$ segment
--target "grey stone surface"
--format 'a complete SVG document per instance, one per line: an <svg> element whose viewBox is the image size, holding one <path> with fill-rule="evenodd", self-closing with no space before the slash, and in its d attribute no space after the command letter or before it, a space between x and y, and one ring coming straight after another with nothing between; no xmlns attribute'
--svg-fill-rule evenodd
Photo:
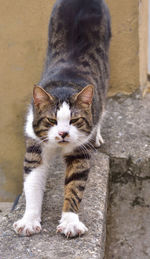
<svg viewBox="0 0 150 259"><path fill-rule="evenodd" d="M91 171L81 207L80 214L81 219L89 229L88 233L82 237L68 240L64 237L56 233L56 227L60 218L63 199L63 172L62 165L56 162L57 166L51 168L50 178L48 182L44 200L43 213L42 219L43 225L43 230L41 234L30 237L19 237L12 231L12 225L14 221L22 216L24 208L24 197L22 196L17 209L12 213L5 216L0 225L0 259L11 258L19 258L26 259L30 258L51 259L63 258L70 259L103 259L104 255L105 235L106 208L107 186L109 166L110 166L109 197L109 204L107 220L107 238L105 256L106 259L146 259L150 258L150 250L149 246L150 240L150 174L150 95L142 100L141 95L137 93L129 97L119 95L108 100L107 110L102 129L102 133L105 143L95 155L95 165Z"/></svg>
<svg viewBox="0 0 150 259"><path fill-rule="evenodd" d="M140 159L136 162L139 168L140 161L144 159L149 157L150 151L150 95L144 98L143 99L139 93L135 93L135 94L129 97L120 95L116 96L113 98L108 99L107 106L107 111L104 120L102 130L102 134L105 140L105 145L102 146L101 151L108 154L110 157L123 158L131 157Z"/></svg>
<svg viewBox="0 0 150 259"><path fill-rule="evenodd" d="M105 140L105 145L102 146L101 151L110 156L110 171L109 194L109 201L107 223L107 241L105 258L110 259L146 259L150 258L150 250L149 246L150 242L150 96L143 98L137 93L130 97L120 96L108 100L108 106L103 129L103 133Z"/></svg>
<svg viewBox="0 0 150 259"><path fill-rule="evenodd" d="M2 218L10 212L12 208L13 204L12 202L0 202L0 223L2 220Z"/></svg>
<svg viewBox="0 0 150 259"><path fill-rule="evenodd" d="M64 171L61 163L57 160L54 166L51 167L50 172L50 176L47 184L47 188L45 193L42 217L42 233L29 237L20 237L15 234L12 228L12 223L23 215L25 201L23 196L21 197L18 205L15 211L6 215L0 224L0 259L26 259L30 258L43 259L56 259L60 258L73 259L102 259L104 255L105 237L106 202L109 167L109 159L106 155L96 152L94 155L94 165L90 173L83 200L81 204L80 217L89 230L84 236L72 239L67 239L63 236L59 234L56 234L56 227L60 218L63 201L63 193Z"/></svg>

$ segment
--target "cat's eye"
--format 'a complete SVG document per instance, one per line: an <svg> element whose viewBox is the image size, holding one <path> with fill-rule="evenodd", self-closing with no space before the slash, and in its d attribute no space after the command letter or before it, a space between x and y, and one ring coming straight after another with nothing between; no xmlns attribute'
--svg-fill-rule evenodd
<svg viewBox="0 0 150 259"><path fill-rule="evenodd" d="M78 118L70 120L70 124L74 124L79 121L80 118Z"/></svg>
<svg viewBox="0 0 150 259"><path fill-rule="evenodd" d="M52 125L57 125L57 120L50 118L48 118L49 123Z"/></svg>

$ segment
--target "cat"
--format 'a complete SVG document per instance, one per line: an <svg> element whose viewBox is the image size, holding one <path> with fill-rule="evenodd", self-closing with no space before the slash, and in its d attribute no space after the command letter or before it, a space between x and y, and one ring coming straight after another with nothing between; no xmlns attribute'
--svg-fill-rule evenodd
<svg viewBox="0 0 150 259"><path fill-rule="evenodd" d="M19 235L28 236L41 232L41 210L44 190L48 172L47 166L50 158L60 149L66 165L64 199L64 203L61 218L56 230L67 237L74 237L84 234L88 229L79 219L78 213L83 194L90 169L91 150L93 146L99 147L103 141L100 131L101 120L104 110L109 78L109 64L108 55L111 36L111 24L109 10L104 0L57 0L54 6L51 16L49 26L48 47L45 65L41 80L38 85L34 86L33 93L33 101L29 108L25 128L26 146L26 150L24 162L24 189L26 201L26 208L23 218L14 223L13 228Z"/></svg>

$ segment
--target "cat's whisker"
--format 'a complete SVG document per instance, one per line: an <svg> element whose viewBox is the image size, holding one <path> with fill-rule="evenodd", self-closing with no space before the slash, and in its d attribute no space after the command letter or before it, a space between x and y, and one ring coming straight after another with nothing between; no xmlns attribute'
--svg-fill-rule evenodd
<svg viewBox="0 0 150 259"><path fill-rule="evenodd" d="M83 147L85 146L81 145L81 149L86 159L87 157L88 159L87 150Z"/></svg>
<svg viewBox="0 0 150 259"><path fill-rule="evenodd" d="M81 151L84 155L86 159L89 159L89 154L88 156L89 152L89 151L87 147L81 142L80 147L78 147L82 150Z"/></svg>
<svg viewBox="0 0 150 259"><path fill-rule="evenodd" d="M95 151L96 151L96 149L94 145L89 141L90 142L81 143L82 148L84 145L85 150L89 152L88 147L89 147L91 151L91 149ZM89 139L94 141L95 140L94 136L92 139L92 137ZM80 142L79 141L79 143L80 143Z"/></svg>
<svg viewBox="0 0 150 259"><path fill-rule="evenodd" d="M95 151L96 151L96 149L94 145L90 142L89 142L84 145L86 145L91 149Z"/></svg>

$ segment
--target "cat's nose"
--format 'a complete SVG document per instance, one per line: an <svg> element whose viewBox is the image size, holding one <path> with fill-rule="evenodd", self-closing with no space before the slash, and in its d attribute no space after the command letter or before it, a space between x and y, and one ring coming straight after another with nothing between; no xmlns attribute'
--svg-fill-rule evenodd
<svg viewBox="0 0 150 259"><path fill-rule="evenodd" d="M64 131L58 133L63 139L70 134L67 132L62 132Z"/></svg>

